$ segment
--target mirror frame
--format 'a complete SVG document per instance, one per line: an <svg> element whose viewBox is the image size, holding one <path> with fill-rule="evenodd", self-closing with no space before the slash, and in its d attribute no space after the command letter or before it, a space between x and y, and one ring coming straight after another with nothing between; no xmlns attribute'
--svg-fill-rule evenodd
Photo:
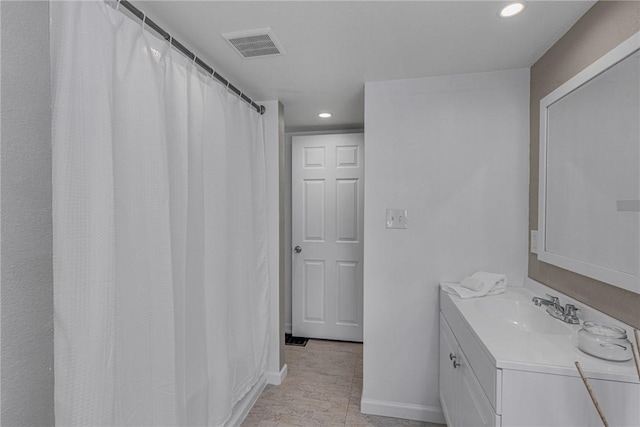
<svg viewBox="0 0 640 427"><path fill-rule="evenodd" d="M547 169L548 117L548 109L553 104L598 76L640 49L640 31L626 40L543 98L540 102L540 133L539 148L538 241L538 259L544 262L636 293L640 293L640 277L565 256L547 252L545 238Z"/></svg>

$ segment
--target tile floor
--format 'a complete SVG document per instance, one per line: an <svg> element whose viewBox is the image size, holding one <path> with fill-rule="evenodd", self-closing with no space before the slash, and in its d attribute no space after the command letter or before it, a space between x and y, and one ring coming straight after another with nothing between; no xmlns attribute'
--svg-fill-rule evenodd
<svg viewBox="0 0 640 427"><path fill-rule="evenodd" d="M244 421L241 427L331 426L329 427L346 426L402 427L407 426L446 427L441 425L386 417L364 415L360 413L360 401L362 389L362 344L315 340L310 340L306 347L285 346L285 361L288 366L288 375L282 385L267 387Z"/></svg>

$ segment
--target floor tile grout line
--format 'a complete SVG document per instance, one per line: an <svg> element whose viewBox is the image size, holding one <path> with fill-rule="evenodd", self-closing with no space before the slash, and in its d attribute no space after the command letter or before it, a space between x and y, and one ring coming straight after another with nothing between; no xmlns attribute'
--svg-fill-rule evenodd
<svg viewBox="0 0 640 427"><path fill-rule="evenodd" d="M290 369L290 375L288 379L292 379L304 371L305 362L298 366L298 362L306 358L306 354L316 353L325 362L329 361L329 366L327 369L331 368L336 364L345 365L351 364L352 370L343 371L344 382L343 383L346 387L342 389L345 393L346 404L343 408L342 423L338 417L333 423L327 419L317 417L317 421L322 422L328 425L343 426L349 426L347 422L352 405L351 398L360 394L360 385L359 384L362 380L362 375L360 371L362 360L362 352L348 346L346 351L343 347L337 347L320 345L317 349L313 344L306 348L294 347L288 347L286 357L287 363L291 362L291 368L295 365L304 369L298 373L298 369ZM246 423L245 427L255 427L262 421L271 419L275 420L284 421L278 416L273 419L273 414L269 415L270 418L261 418L257 416L260 412L255 412L253 407L251 413L256 415L251 422ZM303 399L322 401L324 400L319 396L304 396ZM278 396L271 396L265 400L274 399L273 404L278 400ZM288 407L287 403L282 402L279 406ZM267 398L263 394L258 401ZM308 415L309 418L315 419L315 415ZM293 385L294 389L302 384ZM344 400L337 398L336 403ZM293 397L298 398L302 396L298 394ZM284 383L278 388L286 387ZM337 371L331 375L338 375ZM325 385L333 387L330 383ZM312 362L311 358L306 363ZM339 416L339 411L334 415ZM269 414L269 408L265 411ZM358 405L353 404L355 409ZM302 420L296 420L297 423Z"/></svg>
<svg viewBox="0 0 640 427"><path fill-rule="evenodd" d="M354 384L355 370L357 367L357 360L356 362L351 375L350 382L349 391L346 397L346 403L347 403L342 425L346 426L346 421L350 405L350 399ZM322 352L326 352L330 354L336 355L340 355L340 352L334 349L329 348L321 350ZM312 351L305 347L305 351ZM313 340L309 339L310 344Z"/></svg>
<svg viewBox="0 0 640 427"><path fill-rule="evenodd" d="M358 367L358 358L361 356L357 356L355 362L352 374L351 381L351 386L350 386L348 402L346 411L345 415L344 424L346 427L346 421L348 417L349 411L351 404L351 399L353 392L354 388L354 384L356 377L356 371Z"/></svg>

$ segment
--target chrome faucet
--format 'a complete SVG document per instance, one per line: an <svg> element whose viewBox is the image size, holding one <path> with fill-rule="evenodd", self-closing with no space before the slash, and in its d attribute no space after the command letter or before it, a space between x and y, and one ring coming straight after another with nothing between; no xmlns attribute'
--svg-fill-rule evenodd
<svg viewBox="0 0 640 427"><path fill-rule="evenodd" d="M537 306L543 306L541 305L548 306L561 307L559 303L559 298L551 295L549 294L545 294L551 299L547 300L539 297L533 297L532 302Z"/></svg>
<svg viewBox="0 0 640 427"><path fill-rule="evenodd" d="M551 299L547 300L539 297L533 297L532 302L537 306L547 306L546 310L548 314L555 318L571 324L579 324L579 320L577 316L578 309L572 304L567 304L563 308L559 302L559 298L548 294L545 294Z"/></svg>
<svg viewBox="0 0 640 427"><path fill-rule="evenodd" d="M564 308L564 312L563 313L564 315L562 319L563 321L572 324L579 324L579 320L577 316L577 312L580 310L577 308L572 304L566 304Z"/></svg>

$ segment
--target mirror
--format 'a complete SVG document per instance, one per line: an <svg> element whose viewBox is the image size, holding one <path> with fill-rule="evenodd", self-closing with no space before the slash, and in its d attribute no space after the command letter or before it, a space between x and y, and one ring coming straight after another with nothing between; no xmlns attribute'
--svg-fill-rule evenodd
<svg viewBox="0 0 640 427"><path fill-rule="evenodd" d="M640 294L640 32L623 43L547 96L540 102L540 162L538 258L543 261Z"/></svg>

